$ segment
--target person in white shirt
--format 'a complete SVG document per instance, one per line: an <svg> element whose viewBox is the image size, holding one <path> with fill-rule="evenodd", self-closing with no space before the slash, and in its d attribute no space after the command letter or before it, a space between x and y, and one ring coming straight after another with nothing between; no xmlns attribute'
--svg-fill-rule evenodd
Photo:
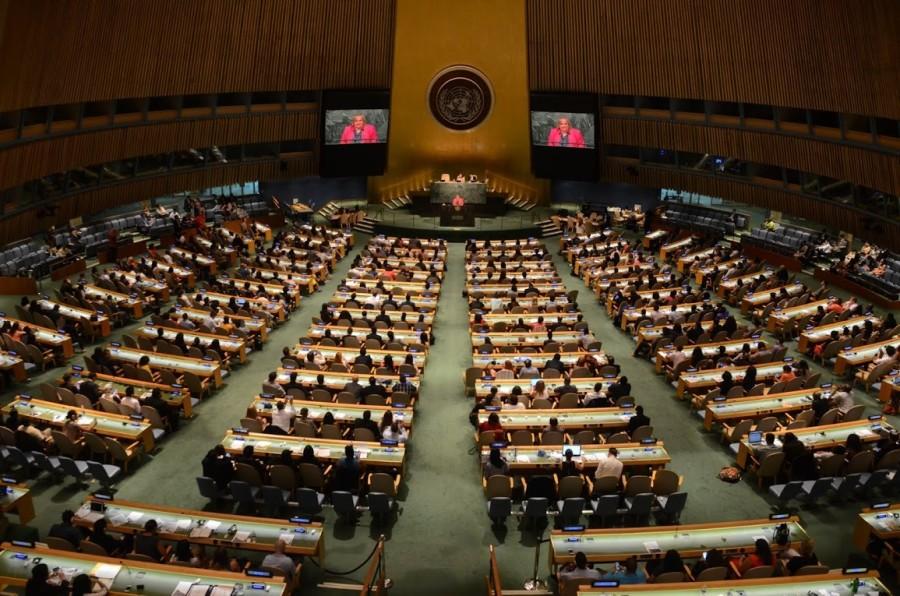
<svg viewBox="0 0 900 596"><path fill-rule="evenodd" d="M285 574L287 580L291 579L296 568L296 564L290 557L285 554L285 542L280 539L275 542L274 552L267 555L262 562L262 567L273 567L282 570Z"/></svg>
<svg viewBox="0 0 900 596"><path fill-rule="evenodd" d="M558 579L561 585L565 586L568 582L585 583L589 583L602 577L602 572L596 569L589 567L586 555L580 551L575 554L575 564L570 564L558 573ZM587 580L582 582L577 580Z"/></svg>
<svg viewBox="0 0 900 596"><path fill-rule="evenodd" d="M856 404L855 403L850 393L850 388L846 385L839 385L835 393L831 397L832 406L838 409L843 415Z"/></svg>
<svg viewBox="0 0 900 596"><path fill-rule="evenodd" d="M887 345L883 351L878 351L880 352L874 360L873 363L873 367L882 364L886 362L893 362L896 358L896 348L892 345Z"/></svg>
<svg viewBox="0 0 900 596"><path fill-rule="evenodd" d="M292 420L294 413L293 408L288 409L285 401L278 401L275 410L272 415L272 425L277 426L286 432L291 434L292 428Z"/></svg>
<svg viewBox="0 0 900 596"><path fill-rule="evenodd" d="M581 336L580 341L583 348L587 350L589 345L596 342L596 338L588 329L584 329Z"/></svg>
<svg viewBox="0 0 900 596"><path fill-rule="evenodd" d="M407 430L394 421L389 427L385 428L382 432L382 439L398 441L400 443L405 443L408 438Z"/></svg>
<svg viewBox="0 0 900 596"><path fill-rule="evenodd" d="M126 388L126 393L120 400L120 404L129 408L133 410L137 414L141 413L141 402L134 395L134 388L130 386Z"/></svg>
<svg viewBox="0 0 900 596"><path fill-rule="evenodd" d="M527 409L526 404L519 401L518 395L511 395L508 400L507 403L502 406L503 409Z"/></svg>
<svg viewBox="0 0 900 596"><path fill-rule="evenodd" d="M621 477L624 465L617 457L618 453L617 449L614 447L610 447L607 457L599 460L597 468L594 475L595 479L599 479L603 477L612 476L619 478Z"/></svg>

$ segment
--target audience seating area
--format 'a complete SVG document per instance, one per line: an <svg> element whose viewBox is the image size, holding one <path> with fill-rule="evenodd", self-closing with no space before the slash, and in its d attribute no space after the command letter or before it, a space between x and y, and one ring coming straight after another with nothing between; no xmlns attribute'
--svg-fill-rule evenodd
<svg viewBox="0 0 900 596"><path fill-rule="evenodd" d="M742 242L753 245L786 255L793 255L803 244L815 244L821 236L820 232L790 225L778 224L776 228L772 230L761 228L754 228L749 235L743 235Z"/></svg>
<svg viewBox="0 0 900 596"><path fill-rule="evenodd" d="M722 236L733 235L736 229L746 227L746 216L721 210L695 205L675 203L668 203L663 218L666 222L672 225L706 234Z"/></svg>

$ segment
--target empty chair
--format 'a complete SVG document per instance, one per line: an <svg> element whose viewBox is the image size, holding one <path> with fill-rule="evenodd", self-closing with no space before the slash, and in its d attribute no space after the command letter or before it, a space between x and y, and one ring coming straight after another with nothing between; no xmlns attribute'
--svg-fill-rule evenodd
<svg viewBox="0 0 900 596"><path fill-rule="evenodd" d="M395 499L391 496L382 492L375 491L367 493L367 501L370 514L377 523L383 523L393 514L396 503Z"/></svg>
<svg viewBox="0 0 900 596"><path fill-rule="evenodd" d="M236 503L243 505L255 510L257 501L257 496L259 492L259 488L241 480L233 480L228 484L232 495Z"/></svg>
<svg viewBox="0 0 900 596"><path fill-rule="evenodd" d="M263 485L260 490L260 495L262 499L266 514L272 517L278 517L283 511L289 507L288 501L290 496L290 491L284 490L277 486L271 485Z"/></svg>
<svg viewBox="0 0 900 596"><path fill-rule="evenodd" d="M83 461L60 455L58 458L60 465L60 469L68 476L72 476L80 484L84 483L85 480L89 473L88 464Z"/></svg>
<svg viewBox="0 0 900 596"><path fill-rule="evenodd" d="M775 568L771 565L763 565L755 567L748 570L741 575L741 579L753 579L768 578L774 576Z"/></svg>
<svg viewBox="0 0 900 596"><path fill-rule="evenodd" d="M631 438L628 433L623 431L615 433L607 438L606 443L610 444L627 443L631 443Z"/></svg>
<svg viewBox="0 0 900 596"><path fill-rule="evenodd" d="M542 433L541 438L541 445L561 445L565 443L565 434L561 431L551 430L547 430Z"/></svg>
<svg viewBox="0 0 900 596"><path fill-rule="evenodd" d="M756 425L755 430L765 433L771 432L775 431L778 427L778 419L772 416L768 416L761 419Z"/></svg>
<svg viewBox="0 0 900 596"><path fill-rule="evenodd" d="M230 498L230 493L226 491L221 491L217 488L214 479L207 477L201 476L196 478L196 481L200 494L215 503L216 503L223 499Z"/></svg>
<svg viewBox="0 0 900 596"><path fill-rule="evenodd" d="M859 420L862 418L865 411L865 406L861 404L853 406L845 413L841 419L841 421L846 422Z"/></svg>
<svg viewBox="0 0 900 596"><path fill-rule="evenodd" d="M677 583L685 581L685 575L683 571L673 571L669 572L661 573L653 578L653 583L657 583L661 584L668 583Z"/></svg>
<svg viewBox="0 0 900 596"><path fill-rule="evenodd" d="M687 492L674 492L667 495L657 495L656 499L660 509L657 513L657 523L674 525L680 523L680 516L686 505L687 497Z"/></svg>
<svg viewBox="0 0 900 596"><path fill-rule="evenodd" d="M584 508L585 500L583 497L570 497L558 502L558 508L559 512L557 518L558 523L562 526L578 524Z"/></svg>
<svg viewBox="0 0 900 596"><path fill-rule="evenodd" d="M766 481L772 481L776 480L781 471L784 461L784 452L772 452L762 459L756 473L758 485L761 489Z"/></svg>
<svg viewBox="0 0 900 596"><path fill-rule="evenodd" d="M634 496L640 493L651 493L652 481L650 476L642 475L633 475L625 481L625 496Z"/></svg>
<svg viewBox="0 0 900 596"><path fill-rule="evenodd" d="M63 473L60 467L60 463L57 457L53 456L49 456L39 451L32 451L30 454L35 466L48 473L55 479Z"/></svg>
<svg viewBox="0 0 900 596"><path fill-rule="evenodd" d="M522 513L524 518L533 522L536 527L546 521L548 506L548 499L545 497L532 497L524 500L522 506Z"/></svg>
<svg viewBox="0 0 900 596"><path fill-rule="evenodd" d="M825 412L820 418L818 424L819 426L833 424L837 422L837 419L841 412L836 408L832 408Z"/></svg>
<svg viewBox="0 0 900 596"><path fill-rule="evenodd" d="M54 550L72 551L76 551L76 546L64 538L50 536L46 536L41 540L50 548Z"/></svg>
<svg viewBox="0 0 900 596"><path fill-rule="evenodd" d="M601 525L605 527L611 522L615 523L619 517L619 494L605 494L592 501L592 508L595 516L600 518Z"/></svg>
<svg viewBox="0 0 900 596"><path fill-rule="evenodd" d="M848 462L845 472L847 474L853 474L869 472L872 468L874 463L874 452L870 451L864 451L854 455L852 459Z"/></svg>
<svg viewBox="0 0 900 596"><path fill-rule="evenodd" d="M862 473L855 473L840 477L832 477L832 488L835 492L836 499L840 501L845 501L854 497L862 476Z"/></svg>
<svg viewBox="0 0 900 596"><path fill-rule="evenodd" d="M107 488L116 482L121 475L121 467L111 464L106 464L94 461L87 461L87 469L91 476L101 484L105 488Z"/></svg>
<svg viewBox="0 0 900 596"><path fill-rule="evenodd" d="M508 497L493 497L487 501L487 509L489 517L494 525L499 525L504 524L507 518L511 515L512 507L512 500Z"/></svg>
<svg viewBox="0 0 900 596"><path fill-rule="evenodd" d="M631 437L631 442L640 442L645 439L653 438L653 427L648 425L644 425L639 427L638 427L632 432Z"/></svg>
<svg viewBox="0 0 900 596"><path fill-rule="evenodd" d="M680 487L682 479L678 474L670 470L664 469L654 470L652 477L652 492L658 496L666 496L676 492Z"/></svg>
<svg viewBox="0 0 900 596"><path fill-rule="evenodd" d="M648 492L641 492L625 498L625 504L629 521L636 525L646 525L649 521L651 509L656 500L656 496L652 493Z"/></svg>
<svg viewBox="0 0 900 596"><path fill-rule="evenodd" d="M832 478L824 477L815 480L803 481L801 488L800 495L805 502L809 505L813 505L832 488Z"/></svg>
<svg viewBox="0 0 900 596"><path fill-rule="evenodd" d="M355 523L358 516L358 501L359 497L347 491L333 491L331 497L332 502L335 512L341 519Z"/></svg>
<svg viewBox="0 0 900 596"><path fill-rule="evenodd" d="M594 444L597 442L596 436L592 430L583 430L576 433L573 438L573 444L577 445Z"/></svg>
<svg viewBox="0 0 900 596"><path fill-rule="evenodd" d="M303 487L296 490L297 501L300 512L304 514L314 515L322 512L322 504L324 501L325 495L307 487Z"/></svg>
<svg viewBox="0 0 900 596"><path fill-rule="evenodd" d="M700 572L695 579L695 581L700 582L721 581L726 579L728 574L728 568L724 566L717 566L715 567L710 567Z"/></svg>

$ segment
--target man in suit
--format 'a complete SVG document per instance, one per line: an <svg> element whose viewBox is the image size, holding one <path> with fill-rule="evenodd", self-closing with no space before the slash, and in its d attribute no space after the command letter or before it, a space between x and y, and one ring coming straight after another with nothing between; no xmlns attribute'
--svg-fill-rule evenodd
<svg viewBox="0 0 900 596"><path fill-rule="evenodd" d="M371 411L367 410L363 412L362 418L357 418L354 423L354 429L359 428L364 428L370 430L377 440L380 438L380 431L376 422L371 419Z"/></svg>
<svg viewBox="0 0 900 596"><path fill-rule="evenodd" d="M358 400L363 387L358 381L358 377L353 376L350 382L346 383L342 390L350 393L354 395Z"/></svg>
<svg viewBox="0 0 900 596"><path fill-rule="evenodd" d="M354 364L363 364L371 368L373 362L371 356L368 355L365 347L364 346L360 348L359 355L354 359Z"/></svg>
<svg viewBox="0 0 900 596"><path fill-rule="evenodd" d="M630 395L631 387L627 377L623 376L615 383L610 386L607 392L608 397L614 402L623 396Z"/></svg>
<svg viewBox="0 0 900 596"><path fill-rule="evenodd" d="M375 126L367 123L364 115L361 114L353 116L351 123L344 128L340 138L340 144L378 143L378 138L377 131Z"/></svg>
<svg viewBox="0 0 900 596"><path fill-rule="evenodd" d="M270 394L276 396L285 396L285 390L277 381L277 373L273 371L269 373L267 381L262 384L262 393Z"/></svg>
<svg viewBox="0 0 900 596"><path fill-rule="evenodd" d="M374 394L383 397L387 397L387 392L384 386L377 383L376 377L371 376L369 380L369 385L363 390L363 395L367 395Z"/></svg>
<svg viewBox="0 0 900 596"><path fill-rule="evenodd" d="M82 381L78 386L77 392L88 398L92 404L96 405L100 396L100 390L95 381L96 379L96 373L89 371L87 379Z"/></svg>
<svg viewBox="0 0 900 596"><path fill-rule="evenodd" d="M646 426L650 425L650 418L644 415L643 407L639 405L635 409L635 415L630 418L628 425L628 432L630 436L636 429L642 426Z"/></svg>
<svg viewBox="0 0 900 596"><path fill-rule="evenodd" d="M568 118L564 117L558 119L557 127L551 129L547 141L547 146L561 147L584 148L585 144L583 136L580 130L572 127Z"/></svg>

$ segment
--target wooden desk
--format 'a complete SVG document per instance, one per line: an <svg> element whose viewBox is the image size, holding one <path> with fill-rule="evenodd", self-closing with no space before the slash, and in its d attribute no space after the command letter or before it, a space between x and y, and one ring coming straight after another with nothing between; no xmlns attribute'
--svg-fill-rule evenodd
<svg viewBox="0 0 900 596"><path fill-rule="evenodd" d="M318 286L318 276L311 274L297 273L290 271L264 268L253 266L250 269L250 275L249 280L260 281L257 276L263 281L270 284L282 283L291 286L296 286L302 290L306 295L310 295L315 292Z"/></svg>
<svg viewBox="0 0 900 596"><path fill-rule="evenodd" d="M269 283L256 279L249 279L226 277L219 277L218 282L226 284L231 284L235 289L240 290L248 286L255 290L262 289L268 296L279 296L286 294L293 297L295 304L295 308L299 306L301 297L299 286L294 283Z"/></svg>
<svg viewBox="0 0 900 596"><path fill-rule="evenodd" d="M59 305L58 314L63 317L75 321L84 321L96 329L102 337L110 336L111 330L109 318L105 316L89 310L46 299L37 299L38 303L45 315Z"/></svg>
<svg viewBox="0 0 900 596"><path fill-rule="evenodd" d="M241 455L245 446L250 445L254 446L254 456L264 458L278 458L285 449L291 450L293 456L299 459L306 445L312 446L319 461L333 464L344 458L346 445L352 445L362 468L395 468L402 471L405 457L405 448L404 444L387 446L379 443L348 440L335 440L287 435L272 435L257 433L237 434L232 430L228 430L221 442L227 451L233 455Z"/></svg>
<svg viewBox="0 0 900 596"><path fill-rule="evenodd" d="M529 286L529 282L517 282L515 293L518 295L527 296L526 292L546 298L550 293L565 295L568 293L568 289L564 283L560 282L537 282ZM499 296L504 297L513 292L512 284L507 282L501 283L480 284L466 282L466 290L470 296L478 294L482 296Z"/></svg>
<svg viewBox="0 0 900 596"><path fill-rule="evenodd" d="M234 295L204 290L200 290L199 294L208 298L212 301L218 300L223 305L227 305L232 297L236 298L240 307L246 308L251 312L256 311L265 313L273 318L277 321L283 321L287 319L286 306L283 302L265 299L261 300L254 296L237 292ZM240 301L244 302L242 305Z"/></svg>
<svg viewBox="0 0 900 596"><path fill-rule="evenodd" d="M705 407L704 427L708 430L712 430L712 426L717 423L735 422L744 419L752 419L756 420L768 416L782 414L791 414L811 408L813 394L821 392L824 398L830 396L830 391L817 387L794 391L769 394L759 396L736 398L728 398L723 400L708 402Z"/></svg>
<svg viewBox="0 0 900 596"><path fill-rule="evenodd" d="M177 277L188 289L194 289L196 282L196 276L193 270L179 265L156 259L146 258L141 260L143 260L154 268L166 273L170 273Z"/></svg>
<svg viewBox="0 0 900 596"><path fill-rule="evenodd" d="M719 349L725 347L725 354L731 356L740 353L745 344L751 345L751 348L756 348L760 343L767 344L767 342L758 338L761 337L757 335L751 338L745 338L700 344L686 345L680 350L670 345L664 347L657 350L655 360L657 373L662 373L666 364L668 364L673 355L680 352L689 359L696 348L700 348L704 357L716 357L719 353Z"/></svg>
<svg viewBox="0 0 900 596"><path fill-rule="evenodd" d="M665 329L671 329L675 326L671 323L661 325L640 327L637 331L637 338L646 342L652 343L662 336ZM714 323L713 321L702 321L701 326L706 332L713 327Z"/></svg>
<svg viewBox="0 0 900 596"><path fill-rule="evenodd" d="M512 388L516 386L520 386L525 394L529 393L531 382L538 380L518 379L487 379L481 378L475 381L475 389L477 398L489 395L491 387L497 387L499 395L503 396L511 394ZM605 394L611 384L615 383L619 378L615 376L608 377L578 377L570 379L571 385L575 387L580 395L593 390L596 384L602 384L601 393ZM552 395L556 387L562 386L563 378L556 379L538 379L543 380L548 391Z"/></svg>
<svg viewBox="0 0 900 596"><path fill-rule="evenodd" d="M137 285L142 290L155 295L160 302L167 302L170 297L170 289L168 285L158 280L141 274L139 278L137 273L130 271L114 270L109 273L118 277L123 277L133 285Z"/></svg>
<svg viewBox="0 0 900 596"><path fill-rule="evenodd" d="M170 407L182 409L186 419L193 416L192 409L193 403L189 390L180 385L175 386L148 382L111 375L96 373L96 383L102 390L108 386L123 394L128 387L133 387L135 391L135 397L143 402L151 393L155 389L159 389L161 393L161 399L167 403ZM84 380L84 375L81 367L74 367L71 372L72 380L77 388ZM198 401L201 396L197 396Z"/></svg>
<svg viewBox="0 0 900 596"><path fill-rule="evenodd" d="M655 243L663 238L668 234L667 230L658 229L645 234L642 238L642 244L643 248L647 249L651 249Z"/></svg>
<svg viewBox="0 0 900 596"><path fill-rule="evenodd" d="M219 244L215 250L222 254L225 258L229 266L233 266L237 263L238 257L238 252L231 246ZM211 241L199 235L195 235L192 240L205 250L209 251L212 255L213 246Z"/></svg>
<svg viewBox="0 0 900 596"><path fill-rule="evenodd" d="M522 249L527 248L543 248L543 243L540 239L531 237L524 240L517 239L509 240L500 239L488 240L476 240L472 241L476 250L502 248L518 248Z"/></svg>
<svg viewBox="0 0 900 596"><path fill-rule="evenodd" d="M795 282L791 284L763 290L756 292L749 292L744 295L741 301L741 312L745 315L753 310L765 305L772 301L773 293L776 301L784 297L780 291L784 290L788 296L793 297L802 294L806 289L803 284Z"/></svg>
<svg viewBox="0 0 900 596"><path fill-rule="evenodd" d="M216 260L204 254L196 253L176 246L168 247L168 252L176 257L189 262L193 265L199 267L206 269L209 274L213 275L217 273L218 269L218 264Z"/></svg>
<svg viewBox="0 0 900 596"><path fill-rule="evenodd" d="M668 297L674 292L676 296L681 297L691 292L691 287L677 286L679 287L671 287L647 290L642 290L635 293L639 299L652 300L654 296L658 296L660 299ZM606 306L607 315L613 316L616 306L613 301L613 295L607 293ZM660 310L663 310L668 305L660 304Z"/></svg>
<svg viewBox="0 0 900 596"><path fill-rule="evenodd" d="M716 294L721 298L726 298L731 291L735 290L738 286L738 281L742 281L744 284L762 279L767 279L774 275L774 269L769 268L743 275L727 278L720 282L716 290Z"/></svg>
<svg viewBox="0 0 900 596"><path fill-rule="evenodd" d="M147 356L150 361L149 365L153 368L168 370L178 374L189 372L194 374L203 379L208 379L217 387L223 385L222 381L220 364L215 361L183 356L176 356L122 346L109 345L108 349L111 357L116 360L136 366L142 356Z"/></svg>
<svg viewBox="0 0 900 596"><path fill-rule="evenodd" d="M392 392L393 385L399 381L399 376L395 374L386 375L373 373L367 374L342 373L325 371L317 371L301 369L289 369L280 367L276 369L277 374L276 381L280 384L288 384L291 373L296 373L296 381L305 387L313 387L317 382L317 377L321 374L324 378L324 384L332 390L340 391L348 383L356 377L363 388L360 394L365 395L365 389L371 376L376 379L376 384L384 386L389 398ZM409 377L407 380L418 388L420 384L420 377Z"/></svg>
<svg viewBox="0 0 900 596"><path fill-rule="evenodd" d="M303 366L308 355L312 350L321 353L328 363L333 363L336 354L341 354L348 369L352 367L354 359L360 354L360 348L351 348L335 346L325 346L318 344L306 344L300 343L293 347L292 352L297 358L299 364ZM405 357L410 353L413 357L413 362L415 366L421 369L425 364L427 352L395 350L367 349L367 353L372 359L375 366L383 362L384 356L391 356L396 367L404 363Z"/></svg>
<svg viewBox="0 0 900 596"><path fill-rule="evenodd" d="M22 327L27 327L33 330L38 343L42 345L61 352L66 359L71 358L74 354L74 350L71 338L68 334L59 332L54 329L44 327L25 321L5 316L5 313L0 313L0 324L7 322L14 324L17 323Z"/></svg>
<svg viewBox="0 0 900 596"><path fill-rule="evenodd" d="M482 314L483 324L491 326L499 322L507 323L509 325L516 325L521 319L526 325L536 324L540 318L548 326L562 324L570 326L579 322L579 313L575 312L554 312L552 313L486 313ZM473 323L475 318L475 312L470 312L469 317L470 323Z"/></svg>
<svg viewBox="0 0 900 596"><path fill-rule="evenodd" d="M265 518L177 508L116 499L112 501L96 500L89 496L81 507L75 512L74 525L90 530L96 520L106 518L110 532L135 535L143 531L144 523L153 518L159 525L159 536L161 540L176 542L183 540L213 548L223 546L267 553L275 552L275 542L284 537L291 541L285 545L285 553L291 556L313 556L321 561L324 556L324 539L323 524L316 522L303 523ZM254 538L249 541L234 541L235 532L249 532ZM104 512L91 511L91 502L104 506Z"/></svg>
<svg viewBox="0 0 900 596"><path fill-rule="evenodd" d="M199 339L202 346L207 349L215 341L219 341L222 350L237 358L238 362L245 363L247 358L247 348L246 341L236 336L227 336L196 331L179 329L163 326L158 326L149 321L135 330L134 335L155 341L159 338L159 330L163 330L163 339L170 342L174 341L179 332L187 344L192 344L195 339Z"/></svg>
<svg viewBox="0 0 900 596"><path fill-rule="evenodd" d="M436 278L438 283L442 280L444 272L442 268L433 270L423 269L415 269L411 267L400 267L394 268L390 271L384 268L380 268L370 265L361 265L350 269L346 275L351 279L357 279L368 282L374 282L383 281L386 285L398 281L403 282L410 281L410 282L424 285L430 278ZM402 268L404 270L403 275L410 278L409 280L394 280L389 276L396 274L398 277Z"/></svg>
<svg viewBox="0 0 900 596"><path fill-rule="evenodd" d="M23 359L7 351L0 351L0 370L7 371L11 374L15 381L20 382L25 382L28 378Z"/></svg>
<svg viewBox="0 0 900 596"><path fill-rule="evenodd" d="M698 240L696 237L690 236L689 237L674 241L661 246L659 256L660 260L665 261L671 253L690 246Z"/></svg>
<svg viewBox="0 0 900 596"><path fill-rule="evenodd" d="M83 290L87 296L103 299L111 299L119 306L131 311L133 318L143 318L143 302L136 296L132 296L122 293L109 290L95 285L88 284L83 286Z"/></svg>
<svg viewBox="0 0 900 596"><path fill-rule="evenodd" d="M530 360L533 366L542 369L557 354L552 352L530 353L517 352L513 353L499 353L483 354L475 352L473 356L473 366L482 368L494 362L501 365L509 360L517 369L523 367L526 360ZM559 352L560 360L568 370L573 368L579 359L586 356L594 357L602 366L608 362L605 352L599 351L583 351L569 352ZM531 380L525 379L518 379L526 385Z"/></svg>
<svg viewBox="0 0 900 596"><path fill-rule="evenodd" d="M20 417L61 429L65 426L67 412L74 410L79 414L78 424L83 430L130 443L142 443L148 453L153 451L155 443L150 422L146 420L138 422L126 416L101 411L70 406L66 404L30 398L25 399L20 396L10 403L2 407L3 414L7 414L16 408Z"/></svg>
<svg viewBox="0 0 900 596"><path fill-rule="evenodd" d="M796 548L809 538L798 517L791 517L785 520L772 521L768 519L740 520L726 522L628 528L595 529L573 532L553 530L550 535L550 564L554 567L574 561L575 552L584 552L591 563L609 563L635 556L640 560L659 559L670 549L677 550L684 559L698 558L708 550L716 547L726 556L752 552L757 537L765 537L770 543L774 553L790 547ZM772 540L776 526L786 522L790 531L790 539L787 545L780 546ZM657 552L648 552L647 543L654 543L659 547Z"/></svg>
<svg viewBox="0 0 900 596"><path fill-rule="evenodd" d="M470 331L472 345L476 347L486 345L486 339L490 339L490 343L495 346L514 346L529 347L542 346L550 337L547 331L535 332L493 332L483 333ZM582 335L582 331L552 331L552 341L562 344L569 343L578 343Z"/></svg>
<svg viewBox="0 0 900 596"><path fill-rule="evenodd" d="M366 336L372 332L367 328L355 327L343 324L323 325L312 324L307 331L307 337L317 340L325 337L325 331L330 331L332 339L339 344L348 331L364 345ZM395 340L407 344L419 344L422 331L410 329L408 330L393 330ZM383 340L387 340L387 330L377 330L378 334L381 335ZM357 354L360 349L356 348Z"/></svg>
<svg viewBox="0 0 900 596"><path fill-rule="evenodd" d="M489 275L487 273L473 274L468 274L466 279L467 283L473 286L477 285L482 286L488 285L493 283L504 284L508 281L516 280L517 284L527 286L530 282L536 284L556 284L561 283L561 279L556 270L533 269L515 272L507 270L505 280L499 281L499 273L493 273Z"/></svg>
<svg viewBox="0 0 900 596"><path fill-rule="evenodd" d="M352 291L362 291L364 292L376 287L380 284L383 286L382 292L390 292L397 296L404 296L408 294L423 296L428 295L437 297L440 293L441 287L441 283L433 283L429 284L424 281L402 281L390 280L370 279L348 278L341 282L340 286L348 288Z"/></svg>
<svg viewBox="0 0 900 596"><path fill-rule="evenodd" d="M895 337L890 339L870 344L862 345L841 351L837 356L834 370L835 374L844 374L851 367L860 367L874 361L879 351L889 346L896 348L900 348L900 337Z"/></svg>
<svg viewBox="0 0 900 596"><path fill-rule="evenodd" d="M108 570L115 576L110 580L105 580L109 585L111 595L120 596L134 592L137 585L144 586L140 593L144 596L171 596L180 585L216 586L226 593L232 593L239 585L243 586L245 596L286 596L287 588L282 578L266 578L254 577L252 583L261 585L260 589L253 588L244 574L184 567L168 564L153 563L39 548L24 548L3 542L0 554L0 583L22 587L31 576L34 559L39 558L52 569L57 568L67 570L67 575L87 574L92 575Z"/></svg>
<svg viewBox="0 0 900 596"><path fill-rule="evenodd" d="M839 569L828 574L800 576L774 577L761 579L737 580L732 579L719 581L629 585L616 588L593 588L586 584L579 587L576 596L621 596L627 594L654 594L658 596L700 596L726 594L736 594L742 596L808 596L812 594L827 594L837 596L851 596L850 586L855 579L860 579L860 589L873 588L878 594L889 593L887 587L879 580L877 571L871 571L864 574L853 574L843 575Z"/></svg>
<svg viewBox="0 0 900 596"><path fill-rule="evenodd" d="M693 302L691 303L681 303L675 306L674 312L671 306L664 308L660 307L660 311L668 316L672 316L672 313L689 315L695 309L699 312L707 302ZM629 308L623 312L620 325L623 330L627 330L629 324L635 322L646 315L641 313L643 311L650 312L650 309L642 308Z"/></svg>
<svg viewBox="0 0 900 596"><path fill-rule="evenodd" d="M371 412L373 421L379 423L386 412L390 411L395 422L408 429L412 427L414 416L414 409L410 407L383 406L360 404L348 404L302 400L295 400L293 404L294 415L298 415L301 408L307 408L309 420L316 423L321 423L326 413L330 412L333 416L336 424L349 427L367 411ZM267 395L256 395L250 405L260 415L270 419L276 407L276 403L286 399Z"/></svg>
<svg viewBox="0 0 900 596"><path fill-rule="evenodd" d="M703 249L686 254L678 258L676 262L676 271L683 273L688 272L696 260L702 261L715 253L715 247L712 247Z"/></svg>
<svg viewBox="0 0 900 596"><path fill-rule="evenodd" d="M894 503L885 508L864 508L858 515L855 522L853 536L853 543L860 551L867 552L870 541L874 538L883 541L892 541L900 536L900 504Z"/></svg>
<svg viewBox="0 0 900 596"><path fill-rule="evenodd" d="M582 456L572 459L582 465L586 473L592 474L600 460L606 458L610 447L615 447L618 452L617 457L626 468L663 468L672 460L661 441L653 445L644 445L632 443L624 443L612 445L582 445ZM512 473L522 474L556 471L562 462L567 445L558 445L554 446L508 446L501 449L501 453L507 461ZM481 448L482 461L486 461L492 446L486 445Z"/></svg>
<svg viewBox="0 0 900 596"><path fill-rule="evenodd" d="M268 328L265 320L258 317L249 316L244 316L233 314L228 315L220 314L219 317L226 316L233 321L239 320L243 322L244 328L247 332L258 334L263 342L268 339ZM174 309L176 316L180 319L183 314L187 314L190 321L199 324L205 321L210 315L209 311L183 306L176 306Z"/></svg>
<svg viewBox="0 0 900 596"><path fill-rule="evenodd" d="M404 321L412 325L420 322L424 323L430 327L434 322L434 313L430 311L426 312L411 312L395 310L386 310L385 313L392 322ZM353 320L362 319L367 319L373 322L375 318L380 314L380 309L374 308L339 308L329 307L332 313L336 313L339 316L345 313L349 314ZM341 318L336 320L335 324L340 324ZM353 324L351 321L346 324Z"/></svg>
<svg viewBox="0 0 900 596"><path fill-rule="evenodd" d="M776 309L770 312L767 321L767 331L774 332L792 319L796 319L815 314L820 306L824 308L828 303L828 299L824 299L784 309Z"/></svg>
<svg viewBox="0 0 900 596"><path fill-rule="evenodd" d="M740 383L750 365L708 369L696 371L684 371L679 377L675 396L682 398L685 392L696 393L717 386L722 379L722 373L729 370L735 383ZM761 383L776 378L782 374L785 361L756 364L757 372L757 382Z"/></svg>
<svg viewBox="0 0 900 596"><path fill-rule="evenodd" d="M18 515L20 524L24 525L30 522L35 516L34 506L32 496L26 484L8 483L4 481L0 481L0 511L7 513L13 512Z"/></svg>
<svg viewBox="0 0 900 596"><path fill-rule="evenodd" d="M745 262L745 258L737 258L717 263L697 269L694 273L695 281L698 285L702 283L704 278L715 271L725 272L733 266L741 265Z"/></svg>
<svg viewBox="0 0 900 596"><path fill-rule="evenodd" d="M880 388L878 397L881 402L889 402L896 391L900 391L900 375L893 375L891 376L882 377L880 384Z"/></svg>
<svg viewBox="0 0 900 596"><path fill-rule="evenodd" d="M505 430L543 430L551 417L557 418L561 428L570 433L586 429L608 431L625 429L634 414L634 408L609 407L605 408L540 409L526 409L508 408L497 411L479 410L479 423L486 422L490 414L497 413Z"/></svg>
<svg viewBox="0 0 900 596"><path fill-rule="evenodd" d="M773 433L776 437L775 445L780 448L782 444L781 437L788 432L792 432L809 450L816 451L833 448L838 445L844 445L849 434L857 434L863 443L871 443L880 440L883 436L879 430L887 432L894 429L883 419L875 421L865 419L855 421L809 427L805 428L779 431ZM740 443L739 449L736 460L739 467L746 469L755 450L755 446L750 444L748 439L744 438Z"/></svg>
<svg viewBox="0 0 900 596"><path fill-rule="evenodd" d="M387 293L383 292L376 295L366 292L361 292L339 291L333 293L327 303L340 306L349 301L354 300L360 307L364 306L368 306L374 310L378 310L383 303L387 300ZM438 302L438 296L429 296L413 295L410 299L414 306L416 312L431 312L435 310ZM405 300L405 295L396 295L392 297L398 305Z"/></svg>
<svg viewBox="0 0 900 596"><path fill-rule="evenodd" d="M801 332L798 342L797 348L799 352L804 352L813 345L830 339L830 333L835 330L840 331L845 327L851 330L855 325L862 329L866 321L871 321L876 329L880 327L882 323L882 319L874 315L852 317L848 319L814 327L809 327Z"/></svg>

